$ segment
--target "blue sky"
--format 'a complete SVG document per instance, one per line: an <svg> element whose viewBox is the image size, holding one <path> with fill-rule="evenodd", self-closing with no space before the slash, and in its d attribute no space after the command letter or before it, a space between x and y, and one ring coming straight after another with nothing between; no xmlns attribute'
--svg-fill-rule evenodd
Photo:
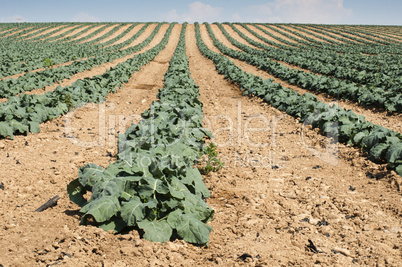
<svg viewBox="0 0 402 267"><path fill-rule="evenodd" d="M223 22L228 21L232 22L311 23L334 24L368 24L391 25L402 25L402 0L247 0L140 0L116 0L112 1L98 0L70 0L66 1L60 0L0 0L0 22L15 22L19 21L34 22L69 22L76 21L99 22L117 21L144 22L152 21L203 22Z"/></svg>

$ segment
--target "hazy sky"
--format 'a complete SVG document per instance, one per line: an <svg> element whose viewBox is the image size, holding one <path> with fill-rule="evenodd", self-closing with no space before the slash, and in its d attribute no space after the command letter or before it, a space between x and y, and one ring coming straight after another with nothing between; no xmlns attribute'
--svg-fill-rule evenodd
<svg viewBox="0 0 402 267"><path fill-rule="evenodd" d="M60 0L0 0L0 22L15 22L19 21L34 22L70 22L74 21L97 22L121 21L138 22L158 21L197 22L259 22L306 23L341 24L365 24L402 25L402 0L224 0L140 0L115 0L111 1L101 0L70 0L66 1Z"/></svg>

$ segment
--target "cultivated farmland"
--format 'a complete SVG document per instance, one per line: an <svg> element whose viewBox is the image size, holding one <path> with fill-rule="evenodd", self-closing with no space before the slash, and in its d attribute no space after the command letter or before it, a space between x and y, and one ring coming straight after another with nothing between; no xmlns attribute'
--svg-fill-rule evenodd
<svg viewBox="0 0 402 267"><path fill-rule="evenodd" d="M402 259L402 92L402 26L221 23L208 24L148 23L0 23L0 158L3 167L0 171L0 266L189 266L193 265L208 266L369 265L399 266ZM43 211L36 211L41 205L57 195L58 201Z"/></svg>

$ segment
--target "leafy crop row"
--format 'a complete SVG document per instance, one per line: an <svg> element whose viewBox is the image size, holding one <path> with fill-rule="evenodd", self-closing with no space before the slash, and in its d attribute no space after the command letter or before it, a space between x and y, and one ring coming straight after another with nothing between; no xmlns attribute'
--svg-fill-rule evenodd
<svg viewBox="0 0 402 267"><path fill-rule="evenodd" d="M386 45L389 44L393 44L398 42L394 39L389 38L385 36L380 36L382 35L375 34L369 31L368 30L370 26L364 26L365 30L361 29L358 27L349 28L351 27L349 26L344 26L340 25L338 26L334 26L334 28L339 28L343 31L350 34L361 34L358 36L361 36L370 40L378 42ZM375 37L375 39L373 38L370 37Z"/></svg>
<svg viewBox="0 0 402 267"><path fill-rule="evenodd" d="M308 33L314 35L314 32L316 32L330 37L341 41L350 44L339 48L334 47L335 50L339 52L345 52L347 53L352 51L354 52L358 52L375 55L376 54L388 53L393 54L400 54L400 48L401 48L400 44L394 44L384 45L367 42L366 44L360 44L352 41L348 39L346 39L351 37L346 36L347 38L342 37L338 35L331 34L330 32L337 33L337 32L330 30L329 27L325 28L329 31L324 31L321 29L314 27L316 25L300 25L301 28L309 29ZM359 42L359 37L354 40Z"/></svg>
<svg viewBox="0 0 402 267"><path fill-rule="evenodd" d="M344 29L340 30L338 30L331 28L323 26L312 25L311 27L319 29L336 34L356 41L362 43L370 45L374 43L378 43L387 45L391 44L388 42L372 38L361 34L357 32L352 32Z"/></svg>
<svg viewBox="0 0 402 267"><path fill-rule="evenodd" d="M244 72L225 56L211 51L202 41L199 28L199 24L196 24L196 30L197 44L202 54L213 61L216 65L217 70L227 78L244 90L244 95L252 95L260 97L266 102L278 109L300 119L301 121L320 129L326 134L336 137L341 142L357 146L368 152L371 159L382 162L388 162L390 167L395 169L398 174L402 176L402 135L398 133L378 125L365 121L364 117L343 109L336 105L332 106L319 101L315 96L309 93L302 95L277 83L275 83L270 79L265 80L260 77L249 74Z"/></svg>
<svg viewBox="0 0 402 267"><path fill-rule="evenodd" d="M71 43L80 44L82 44L80 43L85 41L85 43L82 43L88 46L91 45L97 45L98 47L102 47L105 45L102 43L98 43L101 41L109 37L110 36L123 26L124 26L124 24L112 25L114 24L110 25L107 25L107 27L103 27L100 29L91 34L89 38L91 38L94 36L95 36L105 30L111 26L115 26L113 28L104 34L103 34L100 36L89 41L81 40L80 39L69 42ZM88 35L83 38L88 39ZM44 41L47 42L47 40Z"/></svg>
<svg viewBox="0 0 402 267"><path fill-rule="evenodd" d="M43 59L48 58L52 59L54 64L58 64L82 58L89 57L104 46L101 45L90 45L85 43L81 44L77 43L89 39L111 25L108 24L94 32L72 42L50 42L40 41L20 40L10 37L0 39L0 62L2 62L0 69L0 77L6 77L15 74L29 71L43 67Z"/></svg>
<svg viewBox="0 0 402 267"><path fill-rule="evenodd" d="M17 97L10 97L6 103L0 103L0 137L8 137L13 138L13 134L28 134L28 132L40 132L40 123L53 119L68 112L70 108L79 107L87 103L94 102L102 102L110 92L115 92L117 88L128 81L132 73L140 70L141 67L151 61L166 45L175 24L171 24L168 29L164 37L160 43L146 52L139 54L128 60L115 66L101 75L76 81L71 86L63 87L59 86L54 91L48 92L43 95L29 95L23 94ZM67 106L66 102L69 102L71 106Z"/></svg>
<svg viewBox="0 0 402 267"><path fill-rule="evenodd" d="M290 28L282 27L284 26L279 24L273 27L269 24L252 24L272 37L291 46L295 46L302 48L314 47L320 49L324 49L327 51L331 51L331 50L342 53L358 53L375 54L392 53L390 54L400 53L400 44L395 44L388 39L389 44L380 44L376 42L368 42L364 44L359 43L358 40L353 41L313 27L314 25L307 25L303 24L289 25ZM268 32L263 28L265 27L282 35L283 35L292 40L296 41L298 43L290 42ZM305 35L300 32L315 36L316 37L323 41L316 40ZM326 36L331 37L332 39L326 38ZM329 30L331 27L326 26ZM297 29L297 31L291 29ZM337 40L338 41L331 40L333 39Z"/></svg>
<svg viewBox="0 0 402 267"><path fill-rule="evenodd" d="M394 91L385 91L380 88L369 88L335 78L321 75L317 75L313 73L307 73L302 70L292 69L280 63L270 60L269 57L276 57L281 54L280 49L272 52L255 49L243 44L236 40L227 33L223 27L219 24L221 30L231 43L247 52L237 51L229 48L223 45L214 35L209 24L206 24L209 33L214 42L215 46L223 53L237 59L241 60L258 67L281 79L297 85L304 89L323 92L327 93L336 97L340 97L354 101L367 106L374 106L384 108L389 111L402 112L402 95Z"/></svg>
<svg viewBox="0 0 402 267"><path fill-rule="evenodd" d="M40 89L66 78L68 78L73 75L100 65L139 51L150 43L163 25L159 23L150 36L146 38L143 42L132 47L124 49L120 49L128 43L121 44L116 46L112 46L107 49L101 50L99 51L91 57L85 60L76 61L69 65L55 68L45 69L45 70L33 73L28 73L15 79L10 78L1 80L0 83L0 97L10 97L26 91L30 91L34 89ZM141 30L128 41L131 42L140 36L149 25L144 25ZM118 49L115 51L110 51L113 49Z"/></svg>
<svg viewBox="0 0 402 267"><path fill-rule="evenodd" d="M368 56L360 53L355 53L352 51L348 51L348 53L338 53L324 47L320 48L316 47L310 48L301 45L298 49L284 45L280 45L279 47L292 54L303 58L307 61L313 60L319 64L320 61L325 64L326 68L330 68L330 71L323 72L328 75L333 75L338 70L333 67L344 67L354 72L356 76L360 76L364 73L381 75L386 77L390 75L394 79L398 79L401 73L400 64L400 59L394 55L385 54ZM264 42L273 45L271 41L258 34L245 24L240 25ZM254 26L266 34L270 33L257 25ZM376 76L373 83L378 83ZM362 83L366 83L366 81L356 81ZM298 26L298 30L302 30L302 28ZM299 61L297 65L302 64ZM353 78L351 74L349 78ZM261 47L259 47L265 49L267 48Z"/></svg>
<svg viewBox="0 0 402 267"><path fill-rule="evenodd" d="M119 136L119 147L118 160L105 169L92 164L80 168L79 177L68 185L67 189L71 200L81 206L82 217L81 224L87 224L89 219L93 218L98 226L103 229L118 232L136 229L141 231L145 239L162 243L171 239L180 238L188 242L200 245L208 244L211 227L205 223L212 219L214 211L202 200L209 197L209 192L204 183L200 172L193 166L205 152L204 137L212 135L202 127L202 104L199 99L198 87L190 76L189 65L185 50L185 37L186 25L184 23L177 48L166 73L164 86L158 93L159 101L153 102L150 108L142 114L142 119L139 124L133 124L124 134ZM88 190L92 193L89 201L83 197Z"/></svg>
<svg viewBox="0 0 402 267"><path fill-rule="evenodd" d="M238 30L233 24L229 24L239 35L250 43L269 52L270 57L310 70L314 72L352 81L363 85L380 87L387 91L399 91L402 85L402 71L400 67L400 62L393 64L390 62L384 63L376 62L375 67L361 65L359 70L353 68L345 56L336 54L339 59L347 62L342 66L337 62L332 60L324 62L323 58L329 58L326 51L323 50L315 52L316 49L307 50L305 49L287 49L290 51L274 49L262 43L253 40ZM258 35L257 33L249 29L251 33L261 39L263 37Z"/></svg>
<svg viewBox="0 0 402 267"><path fill-rule="evenodd" d="M73 25L75 24L70 24L68 25L72 28L63 33L57 34L56 33L53 37L49 36L42 39L45 42L49 42L59 40L61 40L66 37L66 36L79 29L81 29L88 25L82 24ZM71 37L70 38L71 40Z"/></svg>
<svg viewBox="0 0 402 267"><path fill-rule="evenodd" d="M278 40L283 43L285 43L289 46L301 48L313 47L314 48L322 48L331 49L333 44L336 44L340 46L344 46L345 44L338 42L330 40L330 44L325 42L310 38L300 33L292 32L294 35L289 34L279 27L274 27L268 24L261 25L257 24L253 24L256 28L262 31L273 38ZM270 31L276 32L286 37L291 40L296 42L292 42L282 38L275 34L273 34L266 30L266 28L272 30ZM325 41L329 41L326 38ZM293 36L296 35L297 37Z"/></svg>
<svg viewBox="0 0 402 267"><path fill-rule="evenodd" d="M61 43L66 42L73 43L81 41L86 41L81 39L82 38L91 37L91 35L90 34L86 35L86 33L94 28L100 26L97 24L93 24L89 25L83 25L88 27L70 36L66 36L60 39L56 39L57 44L58 43ZM78 37L80 36L85 36L83 37Z"/></svg>
<svg viewBox="0 0 402 267"><path fill-rule="evenodd" d="M35 41L39 41L43 38L49 37L50 36L55 33L64 29L71 26L72 25L66 24L61 26L59 25L53 25L49 27L45 27L37 31L21 36L19 36L12 41L16 41L27 40L31 42ZM42 34L43 32L51 30L52 28L53 30L45 34Z"/></svg>

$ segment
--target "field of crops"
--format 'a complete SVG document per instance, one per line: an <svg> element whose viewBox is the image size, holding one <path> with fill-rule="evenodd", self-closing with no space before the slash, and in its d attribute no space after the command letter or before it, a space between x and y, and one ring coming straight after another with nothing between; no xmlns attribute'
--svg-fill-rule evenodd
<svg viewBox="0 0 402 267"><path fill-rule="evenodd" d="M402 259L402 26L218 23L211 24L143 23L8 23L0 26L0 159L3 167L0 171L0 266L159 266L219 266L359 265L398 266ZM57 200L42 211L36 210L53 197Z"/></svg>

